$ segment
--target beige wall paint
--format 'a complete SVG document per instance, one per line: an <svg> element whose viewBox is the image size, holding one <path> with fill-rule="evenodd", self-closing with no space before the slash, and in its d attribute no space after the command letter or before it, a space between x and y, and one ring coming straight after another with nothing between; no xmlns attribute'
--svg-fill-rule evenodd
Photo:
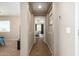
<svg viewBox="0 0 79 59"><path fill-rule="evenodd" d="M74 50L75 46L75 4L73 3L59 3L58 7L59 5L59 16L61 16L61 18L59 20L59 55L72 56L76 55L75 54L75 48ZM66 31L67 26L68 27L71 28L71 33L68 34Z"/></svg>
<svg viewBox="0 0 79 59"><path fill-rule="evenodd" d="M51 17L53 25L51 26L52 28L52 32L51 30L52 33L49 32L51 31L47 29L47 33L46 36L47 34L46 38L47 37L46 41L48 44L49 48L52 48L54 51L54 55L67 56L71 56L75 55L75 49L74 51L75 45L74 47L75 43L75 13L74 15L75 10L74 3L53 3L52 8L53 6L53 8L49 14L47 15L47 20L46 24L49 20L48 21L49 16L48 15L51 13L53 13L52 18ZM66 30L66 28L69 28L67 27L71 28L71 33L67 33ZM48 25L47 28L49 27Z"/></svg>
<svg viewBox="0 0 79 59"><path fill-rule="evenodd" d="M56 3L53 3L52 6L52 8L49 14L47 14L46 19L46 41L52 53L55 53L54 54L55 55L59 54L58 53L58 49L57 51L58 47L58 25L57 12L57 8ZM48 23L52 23L52 25L51 25ZM52 15L51 16L51 14L52 14ZM52 55L53 55L53 54L52 54Z"/></svg>
<svg viewBox="0 0 79 59"><path fill-rule="evenodd" d="M29 8L29 4L25 2L26 3L21 3L21 52L20 50L21 54L19 55L25 56L29 55L29 53L31 49L34 42L34 19L32 14L30 13Z"/></svg>
<svg viewBox="0 0 79 59"><path fill-rule="evenodd" d="M7 20L11 21L10 22L10 32L0 32L0 35L4 36L6 39L15 40L17 39L18 41L19 37L19 31L20 21L20 17L18 16L0 16L0 20L4 20L2 21Z"/></svg>

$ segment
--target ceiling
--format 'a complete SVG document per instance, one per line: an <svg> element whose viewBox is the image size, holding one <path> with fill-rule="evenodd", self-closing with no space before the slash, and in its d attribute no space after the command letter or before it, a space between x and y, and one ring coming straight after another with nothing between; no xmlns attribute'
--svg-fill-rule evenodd
<svg viewBox="0 0 79 59"><path fill-rule="evenodd" d="M19 16L20 14L20 3L18 2L0 2L0 16Z"/></svg>
<svg viewBox="0 0 79 59"><path fill-rule="evenodd" d="M49 9L50 9L51 3L52 2L30 2L29 4L31 9L30 9L34 15L46 15L47 14ZM39 4L42 8L38 8Z"/></svg>

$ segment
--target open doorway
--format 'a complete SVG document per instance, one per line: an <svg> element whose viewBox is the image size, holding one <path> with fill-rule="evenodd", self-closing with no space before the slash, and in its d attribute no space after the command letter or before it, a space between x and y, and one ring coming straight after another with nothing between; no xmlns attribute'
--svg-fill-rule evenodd
<svg viewBox="0 0 79 59"><path fill-rule="evenodd" d="M20 46L19 48L20 45L19 40L20 42L19 38L20 40L20 3L16 2L0 2L0 13L1 11L0 16L0 56L20 56L20 49L19 51Z"/></svg>
<svg viewBox="0 0 79 59"><path fill-rule="evenodd" d="M35 22L34 26L34 30L35 36L34 34L35 39L38 38L42 38L43 41L45 37L45 17L43 16L35 16L34 20L35 20L34 24Z"/></svg>
<svg viewBox="0 0 79 59"><path fill-rule="evenodd" d="M35 27L36 37L40 37L43 36L44 32L44 24L35 24Z"/></svg>

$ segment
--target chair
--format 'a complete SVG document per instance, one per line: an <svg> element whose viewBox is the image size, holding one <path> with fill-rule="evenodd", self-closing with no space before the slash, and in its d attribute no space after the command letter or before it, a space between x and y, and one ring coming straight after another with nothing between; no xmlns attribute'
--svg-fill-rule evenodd
<svg viewBox="0 0 79 59"><path fill-rule="evenodd" d="M4 46L5 44L4 37L2 36L0 36L0 45Z"/></svg>

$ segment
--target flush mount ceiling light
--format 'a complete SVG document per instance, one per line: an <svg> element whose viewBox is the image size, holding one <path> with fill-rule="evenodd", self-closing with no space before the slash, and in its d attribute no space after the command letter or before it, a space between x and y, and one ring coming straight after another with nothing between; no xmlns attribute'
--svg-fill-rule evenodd
<svg viewBox="0 0 79 59"><path fill-rule="evenodd" d="M40 5L38 5L38 8L41 9L43 7Z"/></svg>

